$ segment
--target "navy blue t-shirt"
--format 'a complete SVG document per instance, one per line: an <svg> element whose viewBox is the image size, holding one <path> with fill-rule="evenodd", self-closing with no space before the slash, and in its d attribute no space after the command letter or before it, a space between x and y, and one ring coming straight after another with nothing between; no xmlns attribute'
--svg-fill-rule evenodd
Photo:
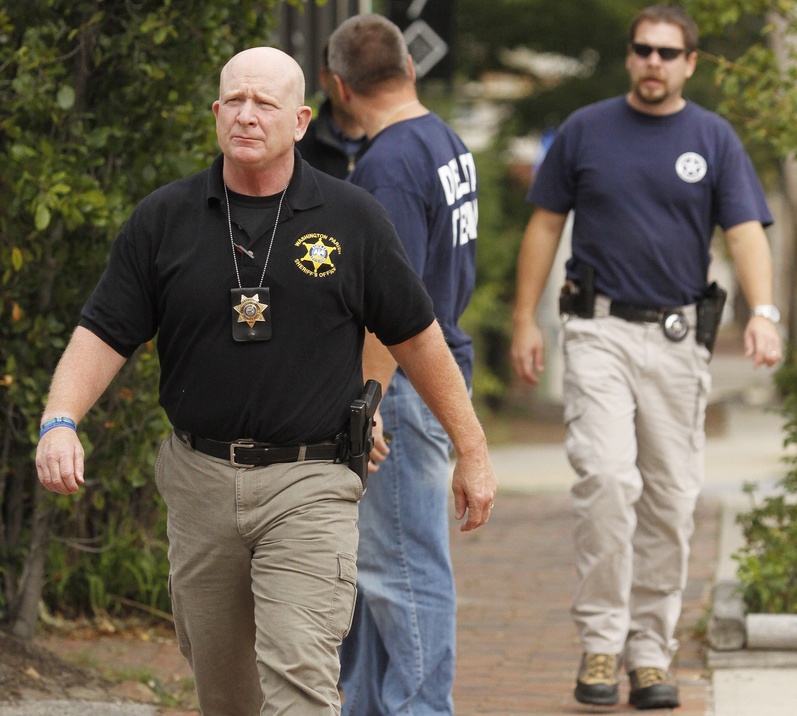
<svg viewBox="0 0 797 716"><path fill-rule="evenodd" d="M377 134L349 177L349 181L367 190L385 207L407 252L412 266L421 277L433 302L435 314L456 360L469 385L473 376L473 341L457 324L474 290L478 209L476 172L473 157L459 137L434 113L399 122L388 127Z"/></svg>
<svg viewBox="0 0 797 716"><path fill-rule="evenodd" d="M655 116L635 111L624 97L617 97L577 110L561 127L528 194L529 201L552 212L565 214L574 209L572 256L567 265L568 278L577 279L581 263L594 267L596 290L615 300L646 307L685 305L698 299L706 286L712 233L716 225L726 229L747 221L759 221L765 226L773 222L760 183L745 149L729 124L719 116L688 101L683 110L667 116Z"/></svg>

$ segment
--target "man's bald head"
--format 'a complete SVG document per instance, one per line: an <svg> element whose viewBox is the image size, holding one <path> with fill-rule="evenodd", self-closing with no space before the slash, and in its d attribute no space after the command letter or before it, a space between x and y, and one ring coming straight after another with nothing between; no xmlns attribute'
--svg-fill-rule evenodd
<svg viewBox="0 0 797 716"><path fill-rule="evenodd" d="M267 84L271 86L285 98L295 102L296 106L304 104L305 80L301 67L294 59L279 49L271 47L256 47L242 51L231 58L221 71L219 97L223 96L228 87L243 82L260 86Z"/></svg>
<svg viewBox="0 0 797 716"><path fill-rule="evenodd" d="M257 47L238 53L223 68L220 77L219 99L213 104L218 142L225 158L224 179L233 190L254 196L265 196L283 189L290 179L294 165L294 144L303 137L312 114L312 109L304 104L305 81L301 67L290 56L275 48Z"/></svg>

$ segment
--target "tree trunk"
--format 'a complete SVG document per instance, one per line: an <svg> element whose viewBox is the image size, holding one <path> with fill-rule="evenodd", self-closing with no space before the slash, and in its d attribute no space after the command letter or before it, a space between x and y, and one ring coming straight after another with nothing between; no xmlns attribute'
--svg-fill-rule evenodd
<svg viewBox="0 0 797 716"><path fill-rule="evenodd" d="M793 157L789 157L781 162L781 173L788 206L790 210L791 224L783 234L784 244L781 248L780 257L780 268L776 263L776 271L784 278L780 283L780 289L776 301L784 310L784 320L783 324L787 332L786 341L793 341L797 336L797 288L793 280L797 267L797 217L797 160Z"/></svg>
<svg viewBox="0 0 797 716"><path fill-rule="evenodd" d="M781 178L789 214L789 223L782 232L783 244L774 251L776 277L775 288L776 292L775 301L781 308L784 320L783 325L787 332L786 341L793 341L797 335L797 288L794 284L793 278L797 269L797 190L797 160L793 153L781 162ZM774 29L770 36L770 42L784 77L794 66L794 56L797 37L789 33L786 21L776 13L769 13L768 18Z"/></svg>
<svg viewBox="0 0 797 716"><path fill-rule="evenodd" d="M47 552L49 512L42 497L42 490L37 481L33 491L35 503L32 522L30 550L26 559L21 582L17 607L13 620L12 633L18 638L29 640L36 634L39 604L44 580Z"/></svg>

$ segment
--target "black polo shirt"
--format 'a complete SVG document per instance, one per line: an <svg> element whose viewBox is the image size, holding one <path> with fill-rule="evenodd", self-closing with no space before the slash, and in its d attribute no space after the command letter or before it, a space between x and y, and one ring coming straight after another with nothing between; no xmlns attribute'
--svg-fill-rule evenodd
<svg viewBox="0 0 797 716"><path fill-rule="evenodd" d="M107 268L83 310L80 323L125 357L156 335L161 368L160 402L173 425L207 438L229 441L245 437L281 445L320 441L333 436L346 425L349 405L362 388L361 356L365 326L387 345L401 343L427 328L434 319L431 301L412 267L384 209L369 193L311 168L296 152L296 168L284 200L263 284L268 289L273 332L270 340L244 343L233 341L230 290L238 286L228 226L222 179L223 157L219 156L208 170L157 189L136 207L114 243ZM255 258L236 252L243 288L258 287L273 228L273 221L251 246Z"/></svg>

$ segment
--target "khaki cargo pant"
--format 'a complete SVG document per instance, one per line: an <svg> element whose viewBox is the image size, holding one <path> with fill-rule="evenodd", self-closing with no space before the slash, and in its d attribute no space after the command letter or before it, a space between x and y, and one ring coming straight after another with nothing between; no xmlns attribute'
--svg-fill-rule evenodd
<svg viewBox="0 0 797 716"><path fill-rule="evenodd" d="M351 624L356 589L357 515L362 486L359 477L344 465L316 461L241 469L188 448L173 435L162 445L156 465L157 485L167 505L171 595L179 648L192 666L202 716L329 715L340 713L338 647Z"/></svg>
<svg viewBox="0 0 797 716"><path fill-rule="evenodd" d="M675 635L686 580L694 509L704 476L705 412L710 383L708 350L695 341L693 329L680 344L667 339L658 324L633 323L606 315L606 306L599 303L594 319L569 318L564 327L564 393L567 455L578 476L572 488L579 583L571 609L585 652L620 654L628 671L644 665L667 669L679 645ZM694 327L694 309L686 315Z"/></svg>

